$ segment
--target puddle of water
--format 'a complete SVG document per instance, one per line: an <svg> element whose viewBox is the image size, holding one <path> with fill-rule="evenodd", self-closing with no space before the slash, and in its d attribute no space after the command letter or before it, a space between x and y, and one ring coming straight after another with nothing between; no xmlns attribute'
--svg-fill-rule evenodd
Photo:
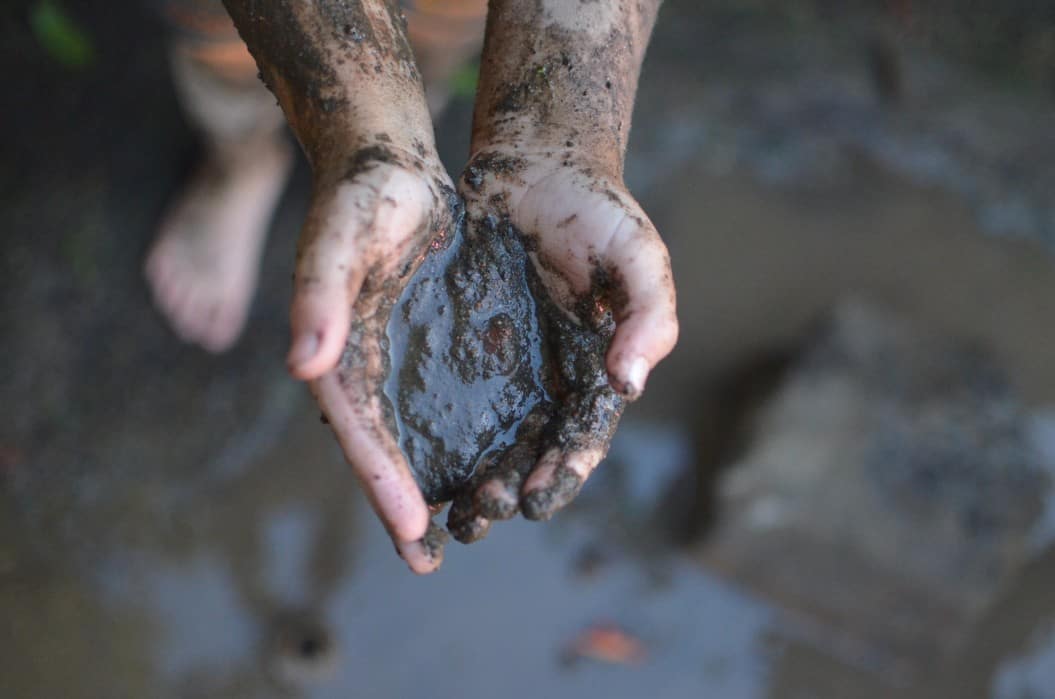
<svg viewBox="0 0 1055 699"><path fill-rule="evenodd" d="M890 688L856 668L808 650L774 609L680 559L652 529L654 504L693 460L692 428L710 381L745 355L791 342L844 291L865 292L991 349L1023 390L1036 401L1055 398L1055 379L1047 369L1055 332L1055 272L1035 248L981 239L968 213L951 200L867 171L841 195L782 192L739 179L710 177L689 166L658 182L646 201L662 231L670 231L684 332L676 355L654 376L645 399L632 409L609 461L575 512L543 526L519 521L495 528L488 541L466 548L453 544L442 572L425 580L410 576L356 496L348 473L305 398L280 440L272 424L266 431L274 446L259 450L242 447L248 466L223 467L220 479L205 479L169 508L166 519L187 523L173 546L111 547L102 564L77 578L77 593L110 610L105 621L87 619L92 634L121 634L124 627L146 628L138 662L105 661L114 680L139 672L159 696L279 696L273 676L309 678L297 694L308 697L367 696L587 696L850 697L891 696ZM588 661L569 667L561 660L568 643L585 628L610 621L641 638L649 657L640 667L610 666ZM1003 650L981 643L994 660L979 664L971 684L1007 692L1036 684L1043 653L996 671L1000 657L1036 633L1030 623L991 621L1009 641ZM7 653L5 674L25 687L54 643L81 654L73 637L56 625L57 638L24 637ZM308 644L291 645L316 658L275 656L274 639L291 617L314 630ZM60 683L66 696L77 697L85 685L72 675ZM144 512L121 526L165 527ZM603 552L594 574L583 574L584 554ZM938 688L927 699L962 699L962 690ZM1017 593L1015 598L1037 617L1049 613ZM966 673L955 661L948 672Z"/></svg>
<svg viewBox="0 0 1055 699"><path fill-rule="evenodd" d="M1044 699L1055 696L1055 631L1049 630L1047 634L1035 640L1034 647L1019 657L1009 659L1001 666L992 686L993 699Z"/></svg>
<svg viewBox="0 0 1055 699"><path fill-rule="evenodd" d="M441 572L429 578L414 578L393 554L390 543L365 508L348 526L368 532L360 541L345 537L325 554L345 560L332 586L320 585L312 558L327 527L324 514L311 509L312 491L287 492L281 502L269 504L260 494L244 493L250 505L176 559L157 552L127 552L110 558L101 577L108 603L149 617L159 631L152 647L159 685L174 693L191 687L202 696L272 696L276 659L268 650L279 610L301 610L317 619L334 638L336 651L328 669L296 689L305 697L400 696L473 697L499 695L511 697L651 696L678 699L707 690L710 696L750 699L766 696L766 633L773 623L770 609L682 559L667 558L662 584L639 558L626 556L607 561L599 573L584 578L574 565L604 525L591 510L544 525L519 520L497 528L485 542L468 547L452 544ZM598 623L614 623L643 641L647 655L641 665L619 666L584 660L569 666L564 653L575 635ZM673 475L686 454L676 440L655 439L655 434L631 424L616 449L625 456L649 454L659 474ZM331 449L319 449L316 426L304 424L283 436L302 457L303 468L333 456ZM635 477L629 492L644 506L655 494L656 481ZM199 502L189 516L222 504ZM257 464L263 470L283 468L282 462ZM262 488L266 478L241 486ZM592 490L604 491L607 480L602 478Z"/></svg>

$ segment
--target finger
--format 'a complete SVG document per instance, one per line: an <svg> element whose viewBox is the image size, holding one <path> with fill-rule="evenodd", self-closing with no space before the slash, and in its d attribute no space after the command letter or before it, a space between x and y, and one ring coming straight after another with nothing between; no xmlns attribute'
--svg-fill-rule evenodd
<svg viewBox="0 0 1055 699"><path fill-rule="evenodd" d="M418 541L403 543L394 540L397 552L414 573L421 575L429 574L438 570L443 561L444 549L447 539L447 533L430 521L425 536Z"/></svg>
<svg viewBox="0 0 1055 699"><path fill-rule="evenodd" d="M313 239L301 252L296 271L294 295L291 307L291 347L287 360L290 372L298 379L309 380L320 377L335 366L343 350L349 328L351 307L365 279L365 262L349 241L358 237L360 230L349 230L357 225L350 221L345 228L338 226L328 229Z"/></svg>
<svg viewBox="0 0 1055 699"><path fill-rule="evenodd" d="M473 499L475 511L489 520L498 521L511 519L519 511L519 491L523 478L517 471L510 471L489 478L476 488Z"/></svg>
<svg viewBox="0 0 1055 699"><path fill-rule="evenodd" d="M419 179L405 172L383 168L376 168L363 173L356 180L339 183L331 195L314 199L302 232L291 313L292 342L287 361L291 372L297 379L310 380L322 376L336 365L343 351L349 327L351 309L373 264L379 263L379 274L387 274L404 256L423 220L429 195L428 189Z"/></svg>
<svg viewBox="0 0 1055 699"><path fill-rule="evenodd" d="M593 446L567 452L555 447L546 452L525 482L520 501L520 506L525 518L533 520L546 520L559 510L568 504L577 496L586 480L606 454L603 446Z"/></svg>
<svg viewBox="0 0 1055 699"><path fill-rule="evenodd" d="M603 376L584 376L580 379L593 383L594 388L574 390L567 397L558 416L546 429L550 434L551 445L533 467L520 492L520 508L526 518L535 520L548 519L576 497L588 477L604 457L626 402L603 382Z"/></svg>
<svg viewBox="0 0 1055 699"><path fill-rule="evenodd" d="M355 394L353 389L342 386L336 371L312 382L312 389L333 429L347 459L378 516L398 546L419 541L426 535L429 523L429 511L423 496L409 469L405 458L385 425L377 398Z"/></svg>
<svg viewBox="0 0 1055 699"><path fill-rule="evenodd" d="M485 537L491 528L491 521L477 512L471 494L464 491L455 497L448 512L447 529L456 540L464 544L472 543Z"/></svg>
<svg viewBox="0 0 1055 699"><path fill-rule="evenodd" d="M650 371L674 348L678 335L678 322L676 314L676 297L668 252L654 227L643 213L628 215L617 228L605 255L605 262L619 286L615 308L616 331L606 356L606 365L612 387L631 400L636 399L643 391Z"/></svg>
<svg viewBox="0 0 1055 699"><path fill-rule="evenodd" d="M519 510L519 495L522 484L538 458L537 436L527 436L522 429L518 434L518 441L503 454L498 459L493 467L484 473L473 493L473 504L476 513L492 521L511 519Z"/></svg>

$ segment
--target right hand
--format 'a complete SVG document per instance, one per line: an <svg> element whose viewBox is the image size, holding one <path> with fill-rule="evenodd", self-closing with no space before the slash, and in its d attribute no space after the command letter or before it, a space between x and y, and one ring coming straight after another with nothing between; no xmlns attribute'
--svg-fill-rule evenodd
<svg viewBox="0 0 1055 699"><path fill-rule="evenodd" d="M399 446L386 421L382 392L385 368L382 345L391 307L413 274L434 237L451 224L450 198L454 187L437 157L424 157L378 143L354 153L343 172L316 174L311 205L299 242L291 316L292 343L287 362L292 376L307 381L360 483L402 557L416 574L431 573L442 563L442 540L430 526L430 512Z"/></svg>

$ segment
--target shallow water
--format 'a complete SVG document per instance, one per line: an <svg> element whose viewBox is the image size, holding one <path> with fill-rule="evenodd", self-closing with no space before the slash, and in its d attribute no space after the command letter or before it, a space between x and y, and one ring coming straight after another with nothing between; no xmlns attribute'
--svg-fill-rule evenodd
<svg viewBox="0 0 1055 699"><path fill-rule="evenodd" d="M4 605L18 641L5 652L5 696L97 696L101 688L148 686L159 696L276 696L269 642L282 609L320 623L335 640L331 655L303 662L304 696L482 696L500 689L508 696L581 696L604 689L608 696L684 697L889 696L894 690L868 668L828 654L792 616L701 569L669 546L654 516L655 505L694 459L690 424L712 376L747 352L783 345L846 288L900 300L920 315L992 348L1033 400L1050 400L1044 348L1055 346L1047 320L1055 295L1055 272L1026 246L984 240L969 230L970 219L952 200L887 181L875 172L865 219L861 201L807 208L770 189L743 181L677 172L653 206L660 226L682 228L706 212L708 235L671 240L683 306L684 335L678 350L622 427L610 460L575 511L544 526L520 521L497 527L486 541L466 548L452 543L442 572L425 580L410 576L361 502L327 434L301 392L281 389L284 418L266 412L233 434L209 471L220 475L198 482L165 511L119 509L99 519L89 503L72 515L99 544L93 557L72 549L67 566L38 562L8 528ZM920 686L952 686L919 696L937 697L1010 696L1023 687L1043 687L1051 595L1012 591L1009 603L1024 611L987 621L966 648L989 662L958 658ZM641 665L619 667L588 660L569 666L562 657L576 635L597 623L614 623L643 642L648 655ZM82 538L46 531L53 559ZM1048 563L1024 576L1025 591L1052 579ZM677 182L706 183L703 197L674 197ZM152 487L161 487L186 467L173 457ZM1005 313L978 313L980 294ZM899 242L917 251L907 263ZM111 534L132 527L134 539ZM804 278L796 269L820 270Z"/></svg>

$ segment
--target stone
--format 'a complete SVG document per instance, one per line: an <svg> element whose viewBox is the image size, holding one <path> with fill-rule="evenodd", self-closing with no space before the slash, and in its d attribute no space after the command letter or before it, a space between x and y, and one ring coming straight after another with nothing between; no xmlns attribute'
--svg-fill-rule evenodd
<svg viewBox="0 0 1055 699"><path fill-rule="evenodd" d="M718 482L718 522L702 549L706 564L792 611L803 629L826 629L825 633L804 632L807 637L828 638L826 651L857 664L863 662L888 677L908 677L950 655L1009 580L1029 558L1050 487L1050 466L1030 435L1031 417L992 360L983 353L915 326L896 315L853 300L839 306L821 332L809 342L743 426L749 439Z"/></svg>

